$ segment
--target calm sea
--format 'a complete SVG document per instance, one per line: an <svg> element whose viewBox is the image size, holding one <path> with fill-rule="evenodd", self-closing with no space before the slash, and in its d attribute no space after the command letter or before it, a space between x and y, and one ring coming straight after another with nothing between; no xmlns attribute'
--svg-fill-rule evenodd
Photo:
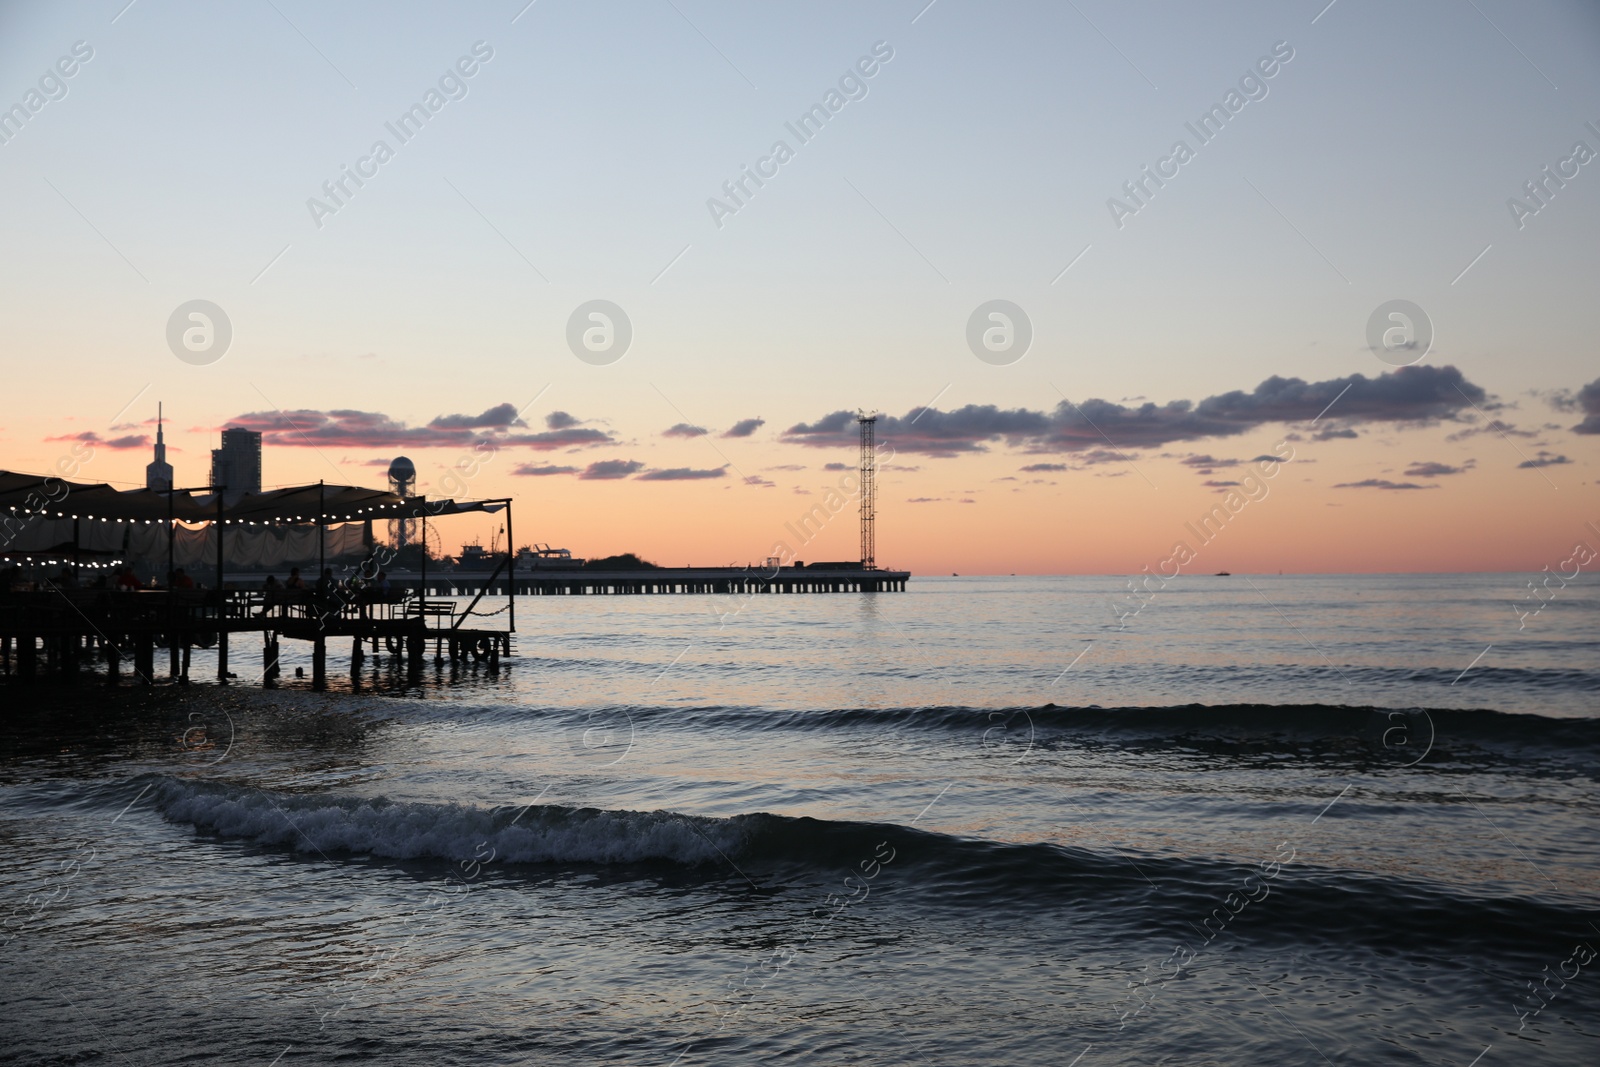
<svg viewBox="0 0 1600 1067"><path fill-rule="evenodd" d="M429 663L418 680L384 656L321 695L291 676L310 656L287 641L283 688L253 686L256 647L234 644L235 687L0 686L0 1059L17 1063L743 1064L1578 1064L1600 1059L1600 590L1581 575L1534 614L1524 575L1314 576L1186 577L1151 595L1111 578L914 578L907 593L870 595L535 598L517 601L517 654L497 672Z"/></svg>

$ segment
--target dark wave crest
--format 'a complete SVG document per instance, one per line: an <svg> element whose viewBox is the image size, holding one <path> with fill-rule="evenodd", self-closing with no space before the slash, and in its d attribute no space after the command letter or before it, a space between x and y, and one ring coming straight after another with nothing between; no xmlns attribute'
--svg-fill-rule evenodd
<svg viewBox="0 0 1600 1067"><path fill-rule="evenodd" d="M623 811L546 805L492 808L296 795L155 777L156 805L165 818L219 839L290 849L338 863L354 856L491 868L497 872L599 865L642 872L654 867L698 869L704 877L754 882L764 891L809 885L827 887L819 915L887 895L924 907L1028 917L1029 922L1056 924L1081 922L1200 951L1236 938L1292 943L1359 943L1383 951L1546 954L1597 917L1584 901L1503 896L1297 863L1291 843L1253 867L1204 857L1157 856L968 839L896 825L797 818L758 812L717 819L662 811Z"/></svg>

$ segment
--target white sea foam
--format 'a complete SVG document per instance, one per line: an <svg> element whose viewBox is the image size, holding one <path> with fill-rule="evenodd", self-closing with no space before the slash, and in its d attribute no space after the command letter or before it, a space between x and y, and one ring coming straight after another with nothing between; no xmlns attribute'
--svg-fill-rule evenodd
<svg viewBox="0 0 1600 1067"><path fill-rule="evenodd" d="M160 812L167 818L222 837L290 847L306 853L363 854L395 859L484 860L491 850L498 863L578 862L621 863L661 859L689 865L717 861L719 852L731 854L739 849L742 833L734 822L659 811L643 812L569 808L555 805L488 809L456 804L397 803L385 800L279 794L268 791L193 784L164 779L156 790Z"/></svg>

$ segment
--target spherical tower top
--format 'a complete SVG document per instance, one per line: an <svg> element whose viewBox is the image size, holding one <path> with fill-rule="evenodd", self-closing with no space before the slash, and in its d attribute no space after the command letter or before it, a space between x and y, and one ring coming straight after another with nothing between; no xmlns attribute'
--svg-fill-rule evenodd
<svg viewBox="0 0 1600 1067"><path fill-rule="evenodd" d="M392 460L387 473L390 491L402 497L411 497L415 487L417 474L415 466L411 460L402 456Z"/></svg>

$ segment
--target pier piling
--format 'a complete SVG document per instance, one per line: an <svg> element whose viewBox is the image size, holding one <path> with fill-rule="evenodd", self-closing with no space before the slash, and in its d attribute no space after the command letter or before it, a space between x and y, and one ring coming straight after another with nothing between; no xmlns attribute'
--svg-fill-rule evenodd
<svg viewBox="0 0 1600 1067"><path fill-rule="evenodd" d="M313 689L320 690L326 689L327 685L326 658L326 637L319 631L313 641L313 662L312 681Z"/></svg>

